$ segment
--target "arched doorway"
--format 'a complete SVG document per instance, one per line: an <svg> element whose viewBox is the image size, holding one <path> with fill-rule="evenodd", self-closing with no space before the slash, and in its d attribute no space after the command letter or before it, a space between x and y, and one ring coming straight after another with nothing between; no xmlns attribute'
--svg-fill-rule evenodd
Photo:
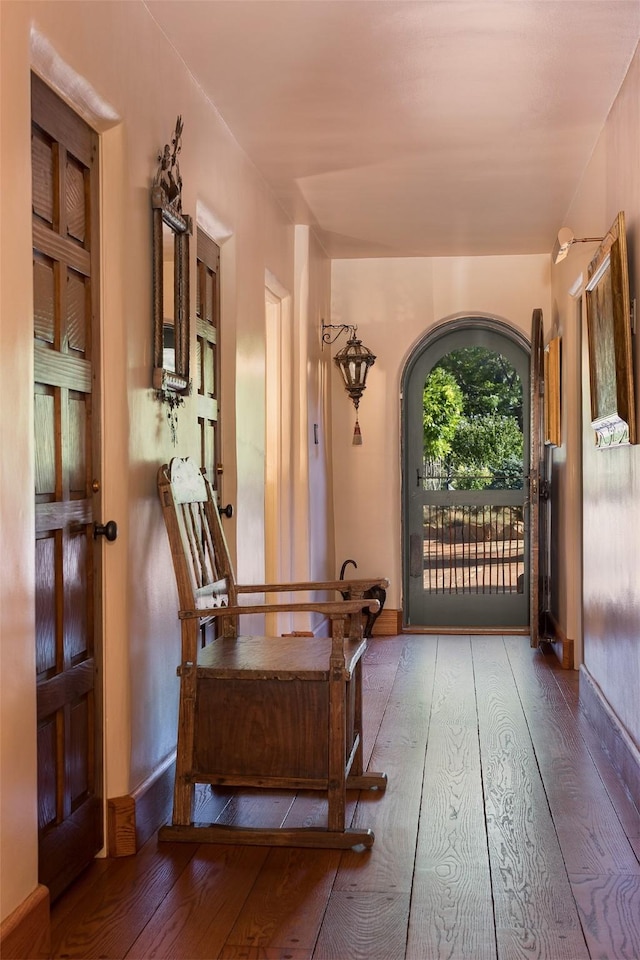
<svg viewBox="0 0 640 960"><path fill-rule="evenodd" d="M526 337L500 320L467 316L438 326L417 347L406 365L403 381L403 568L404 622L411 628L491 628L520 629L528 627L531 601L531 513L528 499L531 426L530 347Z"/></svg>

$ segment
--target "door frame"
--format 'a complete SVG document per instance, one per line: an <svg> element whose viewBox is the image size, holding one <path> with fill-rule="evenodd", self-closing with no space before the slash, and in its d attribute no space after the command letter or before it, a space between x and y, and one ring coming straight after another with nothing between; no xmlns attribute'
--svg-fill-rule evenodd
<svg viewBox="0 0 640 960"><path fill-rule="evenodd" d="M428 330L414 345L405 363L401 378L401 408L400 412L401 428L401 523L402 565L402 601L403 623L407 626L409 595L409 499L411 482L407 474L408 403L407 392L412 375L425 354L440 340L454 333L482 329L499 335L515 344L530 358L531 354L531 341L523 331L496 315L473 313L460 314L442 320ZM448 628L435 625L415 628L423 631L446 632ZM527 565L529 567L533 534L530 529L525 547L528 555ZM511 632L525 632L524 628L514 627ZM525 441L526 445L528 423L525 424ZM492 627L482 627L483 632L488 632ZM527 390L527 384L523 382L523 392Z"/></svg>

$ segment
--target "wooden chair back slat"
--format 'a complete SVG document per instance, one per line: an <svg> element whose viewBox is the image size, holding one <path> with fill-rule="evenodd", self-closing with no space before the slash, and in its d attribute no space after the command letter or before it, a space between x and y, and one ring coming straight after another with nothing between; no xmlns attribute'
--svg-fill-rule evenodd
<svg viewBox="0 0 640 960"><path fill-rule="evenodd" d="M196 579L199 587L207 585L212 579L207 568L207 560L204 549L203 543L205 536L205 525L203 522L203 515L202 505L198 503L188 504L188 510L191 523L191 539L194 545L194 569L196 573Z"/></svg>

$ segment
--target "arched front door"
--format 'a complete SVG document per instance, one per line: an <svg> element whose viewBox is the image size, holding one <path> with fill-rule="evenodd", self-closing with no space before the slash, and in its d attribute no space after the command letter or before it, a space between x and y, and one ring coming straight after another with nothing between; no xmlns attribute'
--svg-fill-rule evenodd
<svg viewBox="0 0 640 960"><path fill-rule="evenodd" d="M530 354L527 339L501 321L479 318L467 318L446 323L427 337L407 364L403 386L403 496L404 620L409 627L525 628L529 623L531 595L531 513L528 500L531 427Z"/></svg>

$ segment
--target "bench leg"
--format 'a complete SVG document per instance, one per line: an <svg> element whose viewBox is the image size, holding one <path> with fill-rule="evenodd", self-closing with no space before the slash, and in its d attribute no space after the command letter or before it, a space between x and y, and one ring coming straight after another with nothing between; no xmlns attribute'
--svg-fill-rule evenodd
<svg viewBox="0 0 640 960"><path fill-rule="evenodd" d="M183 664L179 670L180 676L180 694L175 782L174 787L174 801L172 821L174 825L187 825L191 823L192 817L195 786L190 777L193 766L195 727L196 668L194 663ZM183 623L183 632L190 627Z"/></svg>
<svg viewBox="0 0 640 960"><path fill-rule="evenodd" d="M382 792L387 788L387 777L386 773L371 772L360 775L351 775L347 778L346 789L365 790L378 790Z"/></svg>

